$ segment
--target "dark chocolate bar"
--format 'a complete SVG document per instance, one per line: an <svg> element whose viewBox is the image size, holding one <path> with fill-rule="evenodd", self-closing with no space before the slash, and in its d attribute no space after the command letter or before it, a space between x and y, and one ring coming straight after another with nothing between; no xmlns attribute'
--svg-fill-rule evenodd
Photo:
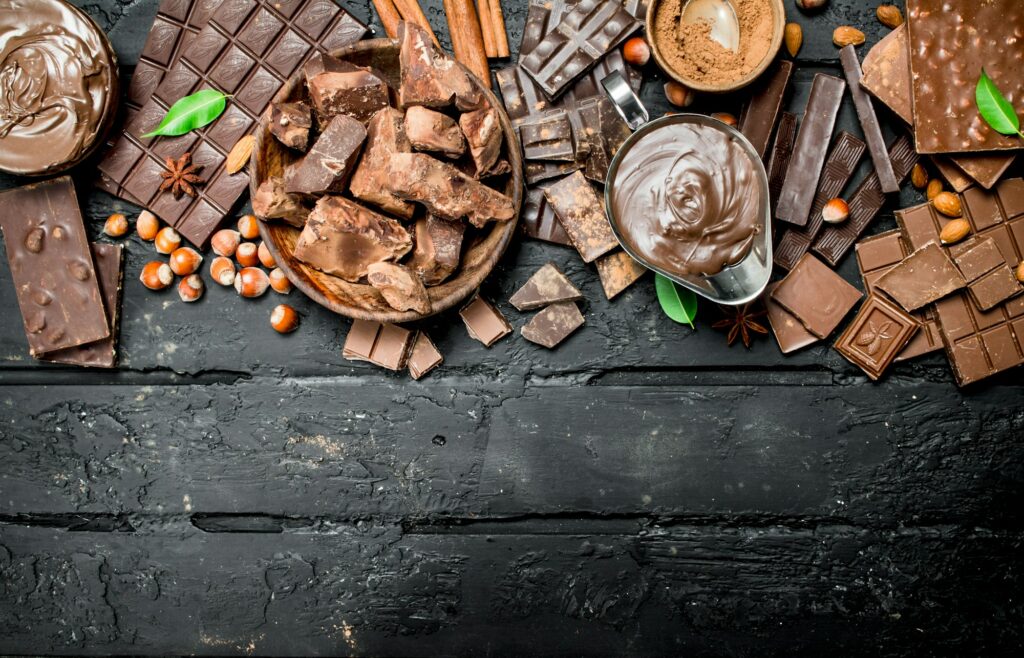
<svg viewBox="0 0 1024 658"><path fill-rule="evenodd" d="M274 96L292 74L313 52L324 52L354 42L364 35L367 28L330 0L290 0L282 3L269 0L224 0L145 105L131 121L98 166L103 173L195 244L203 245L249 185L246 175L229 175L223 167L228 152L240 138L251 131ZM195 91L209 86L233 95L223 114L208 127L177 137L141 138L158 124L172 103ZM200 165L205 184L197 188L197 196L175 199L171 194L158 192L161 172L165 170L165 157L178 157L189 151L195 164Z"/></svg>
<svg viewBox="0 0 1024 658"><path fill-rule="evenodd" d="M529 188L525 191L519 222L524 233L529 237L565 246L573 246L568 236L555 216L554 211L548 203L544 193L545 189L555 183L551 182L546 182Z"/></svg>
<svg viewBox="0 0 1024 658"><path fill-rule="evenodd" d="M797 127L797 118L793 113L783 112L781 116L767 167L772 214L774 214L786 175L795 142Z"/></svg>
<svg viewBox="0 0 1024 658"><path fill-rule="evenodd" d="M965 243L954 259L958 269L967 281L968 290L975 304L983 311L988 310L1024 291L1024 287L1016 279L1013 271L1006 263L994 240L988 236Z"/></svg>
<svg viewBox="0 0 1024 658"><path fill-rule="evenodd" d="M519 51L518 63L522 63L524 55L534 50L544 37L551 33L566 14L574 8L580 0L529 0L526 19Z"/></svg>
<svg viewBox="0 0 1024 658"><path fill-rule="evenodd" d="M580 172L576 172L544 190L547 200L572 243L577 249L584 261L588 263L619 246L606 215L603 202L587 179Z"/></svg>
<svg viewBox="0 0 1024 658"><path fill-rule="evenodd" d="M862 74L861 66L854 45L848 45L840 50L840 58L842 66L874 167L882 191L886 193L894 193L899 191L900 184L896 178L889 157L879 121L867 92L860 85Z"/></svg>
<svg viewBox="0 0 1024 658"><path fill-rule="evenodd" d="M916 319L880 295L869 295L852 322L840 336L834 345L837 351L850 361L859 367L873 380L877 381L902 351L920 327Z"/></svg>
<svg viewBox="0 0 1024 658"><path fill-rule="evenodd" d="M522 311L532 310L558 302L577 301L583 298L581 293L553 262L549 262L543 266L529 278L517 292L512 295L509 301L517 310Z"/></svg>
<svg viewBox="0 0 1024 658"><path fill-rule="evenodd" d="M772 299L799 320L805 328L819 338L825 338L831 333L862 296L862 293L812 255L806 253L800 261L772 292Z"/></svg>
<svg viewBox="0 0 1024 658"><path fill-rule="evenodd" d="M835 77L818 73L815 77L779 198L776 210L776 218L799 226L805 225L808 220L819 180L846 85L844 81Z"/></svg>
<svg viewBox="0 0 1024 658"><path fill-rule="evenodd" d="M548 348L552 349L562 342L583 325L585 321L576 303L571 301L551 304L532 318L521 329L522 336L530 341Z"/></svg>
<svg viewBox="0 0 1024 658"><path fill-rule="evenodd" d="M602 256L595 261L596 266L604 293L608 300L612 300L619 294L639 280L648 270L637 262L622 249Z"/></svg>
<svg viewBox="0 0 1024 658"><path fill-rule="evenodd" d="M738 121L739 130L748 140L763 160L766 156L769 143L778 118L793 67L792 61L779 59L761 77L754 86L750 99L743 108Z"/></svg>
<svg viewBox="0 0 1024 658"><path fill-rule="evenodd" d="M575 151L572 128L567 111L561 109L552 109L545 113L524 118L518 125L519 134L524 156L527 160L560 161L575 161Z"/></svg>

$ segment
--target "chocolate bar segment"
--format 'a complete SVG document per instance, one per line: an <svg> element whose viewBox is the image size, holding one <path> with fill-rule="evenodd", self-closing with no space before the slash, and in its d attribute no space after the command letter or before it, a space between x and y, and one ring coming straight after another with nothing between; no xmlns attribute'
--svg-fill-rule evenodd
<svg viewBox="0 0 1024 658"><path fill-rule="evenodd" d="M524 233L529 237L565 246L573 246L557 218L544 193L546 188L552 186L555 182L545 182L538 185L528 188L524 194L523 205L520 215L520 224Z"/></svg>
<svg viewBox="0 0 1024 658"><path fill-rule="evenodd" d="M815 75L810 95L789 164L776 209L776 218L800 226L807 224L818 182L846 85L841 79L819 73Z"/></svg>
<svg viewBox="0 0 1024 658"><path fill-rule="evenodd" d="M417 335L407 362L407 366L413 379L418 380L443 363L443 357L429 337L425 332L419 331Z"/></svg>
<svg viewBox="0 0 1024 658"><path fill-rule="evenodd" d="M390 370L398 371L405 367L417 333L396 325L354 319L343 348L343 357L348 360L367 361Z"/></svg>
<svg viewBox="0 0 1024 658"><path fill-rule="evenodd" d="M763 160L767 154L768 146L778 118L793 67L792 61L779 59L761 77L755 84L752 95L740 114L738 123L740 132L746 137Z"/></svg>
<svg viewBox="0 0 1024 658"><path fill-rule="evenodd" d="M1013 272L1006 263L994 240L988 236L963 244L963 248L954 258L957 267L967 282L969 292L976 306L983 311L988 310L1012 297L1024 292L1024 288L1016 279Z"/></svg>
<svg viewBox="0 0 1024 658"><path fill-rule="evenodd" d="M613 233L605 212L603 200L598 196L591 184L580 172L575 172L544 190L545 197L572 243L576 247L584 261L588 263L617 247L618 243Z"/></svg>
<svg viewBox="0 0 1024 658"><path fill-rule="evenodd" d="M561 302L552 304L534 316L521 330L523 337L530 341L548 348L552 349L562 342L583 325L585 320L575 302Z"/></svg>
<svg viewBox="0 0 1024 658"><path fill-rule="evenodd" d="M862 369L872 380L877 381L901 352L920 327L917 321L894 304L879 295L869 295L852 322L840 336L834 345L837 351L850 361Z"/></svg>
<svg viewBox="0 0 1024 658"><path fill-rule="evenodd" d="M639 280L648 270L637 262L624 251L620 250L605 255L599 258L595 262L604 293L608 300L612 300L619 294Z"/></svg>
<svg viewBox="0 0 1024 658"><path fill-rule="evenodd" d="M554 263L549 262L532 275L517 292L513 294L509 301L517 310L522 311L532 310L558 302L573 302L582 299L582 294L557 267Z"/></svg>
<svg viewBox="0 0 1024 658"><path fill-rule="evenodd" d="M908 311L913 311L965 287L966 283L944 248L934 243L930 243L914 252L884 274L876 281L875 286L887 294Z"/></svg>
<svg viewBox="0 0 1024 658"><path fill-rule="evenodd" d="M831 333L862 296L861 292L852 286L811 254L806 254L801 260L773 291L772 298L801 322L805 328L819 338L825 338Z"/></svg>
<svg viewBox="0 0 1024 658"><path fill-rule="evenodd" d="M547 35L553 32L564 16L578 4L579 0L529 0L523 34L520 46L518 63L522 63L523 58L526 53L532 52Z"/></svg>
<svg viewBox="0 0 1024 658"><path fill-rule="evenodd" d="M803 324L773 299L773 295L780 282L769 284L766 290L767 294L763 297L767 313L768 320L777 343L782 353L787 354L798 350L818 342L819 338L805 328Z"/></svg>
<svg viewBox="0 0 1024 658"><path fill-rule="evenodd" d="M527 160L544 160L575 161L575 151L572 130L567 111L561 109L554 109L543 114L524 118L519 124L518 128L524 155Z"/></svg>
<svg viewBox="0 0 1024 658"><path fill-rule="evenodd" d="M108 338L110 333L91 252L73 183L70 177L65 176L0 192L0 202L5 210L0 215L0 223L31 355L35 356Z"/></svg>
<svg viewBox="0 0 1024 658"><path fill-rule="evenodd" d="M773 215L778 205L778 201L786 176L795 143L797 128L797 116L788 112L783 112L781 116L767 167L771 205Z"/></svg>
<svg viewBox="0 0 1024 658"><path fill-rule="evenodd" d="M499 340L511 333L512 329L507 321L497 308L482 298L477 296L460 311L460 316L463 320L469 334L473 338L481 342L488 348Z"/></svg>
<svg viewBox="0 0 1024 658"><path fill-rule="evenodd" d="M895 176L878 119L868 94L860 85L862 74L861 66L854 45L848 45L840 50L840 58L844 73L867 144L882 191L886 193L898 193L900 185Z"/></svg>

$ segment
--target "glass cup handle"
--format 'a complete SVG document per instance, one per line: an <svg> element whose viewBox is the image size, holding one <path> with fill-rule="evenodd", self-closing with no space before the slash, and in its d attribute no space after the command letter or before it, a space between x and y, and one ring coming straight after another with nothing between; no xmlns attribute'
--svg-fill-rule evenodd
<svg viewBox="0 0 1024 658"><path fill-rule="evenodd" d="M619 71L614 71L600 81L617 111L633 131L649 121L650 117L648 112L638 97Z"/></svg>

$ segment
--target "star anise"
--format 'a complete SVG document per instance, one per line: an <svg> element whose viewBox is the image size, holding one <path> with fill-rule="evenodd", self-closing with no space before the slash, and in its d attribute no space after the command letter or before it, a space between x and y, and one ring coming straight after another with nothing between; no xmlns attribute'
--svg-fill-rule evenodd
<svg viewBox="0 0 1024 658"><path fill-rule="evenodd" d="M768 328L755 320L766 314L765 309L755 310L751 309L752 304L746 304L741 307L722 307L724 318L711 326L714 328L728 331L727 340L729 347L740 337L745 347L749 349L753 339L753 334L768 334Z"/></svg>
<svg viewBox="0 0 1024 658"><path fill-rule="evenodd" d="M191 164L191 154L186 152L176 160L167 156L165 163L167 170L159 173L164 180L158 190L162 192L170 190L175 199L179 199L183 193L193 197L197 194L194 186L201 185L206 182L197 174L203 166Z"/></svg>

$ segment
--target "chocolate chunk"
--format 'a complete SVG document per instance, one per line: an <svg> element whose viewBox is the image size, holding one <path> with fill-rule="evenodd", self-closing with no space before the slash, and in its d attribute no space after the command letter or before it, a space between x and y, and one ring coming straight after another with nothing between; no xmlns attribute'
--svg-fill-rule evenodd
<svg viewBox="0 0 1024 658"><path fill-rule="evenodd" d="M787 174L790 161L795 143L797 127L797 118L793 113L783 112L780 119L772 149L767 165L767 169L772 212L777 208L778 200Z"/></svg>
<svg viewBox="0 0 1024 658"><path fill-rule="evenodd" d="M344 345L342 354L345 359L356 361L367 361L379 366L395 371L404 369L417 333L397 325L361 320L354 320Z"/></svg>
<svg viewBox="0 0 1024 658"><path fill-rule="evenodd" d="M641 278L648 270L634 260L624 251L619 250L605 255L595 261L602 287L607 299L611 300Z"/></svg>
<svg viewBox="0 0 1024 658"><path fill-rule="evenodd" d="M377 262L397 260L409 252L412 246L411 237L403 226L394 220L376 213L342 197L328 196L320 199L309 216L306 224L296 243L294 253L296 258L316 269L338 276L350 282L357 282L367 274L369 265Z"/></svg>
<svg viewBox="0 0 1024 658"><path fill-rule="evenodd" d="M753 87L752 95L740 114L738 124L740 132L748 139L761 158L765 158L771 136L774 130L793 68L792 61L779 59L759 79Z"/></svg>
<svg viewBox="0 0 1024 658"><path fill-rule="evenodd" d="M353 172L367 134L362 124L357 120L346 115L338 115L333 118L305 156L285 169L284 184L286 193L320 194L331 192L342 192Z"/></svg>
<svg viewBox="0 0 1024 658"><path fill-rule="evenodd" d="M404 117L400 111L391 108L379 111L369 122L367 140L363 155L358 164L350 182L350 192L357 198L377 206L403 219L411 219L415 209L414 205L400 199L389 191L387 186L388 170L391 157L394 153L411 151L411 146L404 130Z"/></svg>
<svg viewBox="0 0 1024 658"><path fill-rule="evenodd" d="M585 321L575 302L561 302L552 304L537 314L525 325L521 329L522 336L530 341L551 349L562 342L583 325Z"/></svg>
<svg viewBox="0 0 1024 658"><path fill-rule="evenodd" d="M443 357L425 332L420 331L417 335L410 355L407 362L407 366L413 379L418 380L443 363Z"/></svg>
<svg viewBox="0 0 1024 658"><path fill-rule="evenodd" d="M859 367L873 380L878 380L908 343L913 335L919 330L920 326L914 318L883 297L871 294L867 299L852 322L840 336L834 345L837 351L850 361Z"/></svg>
<svg viewBox="0 0 1024 658"><path fill-rule="evenodd" d="M30 353L35 356L108 338L111 334L74 186L70 177L65 176L0 192L0 202L4 209L0 218L12 278L23 319Z"/></svg>
<svg viewBox="0 0 1024 658"><path fill-rule="evenodd" d="M406 109L404 128L412 147L418 150L439 152L449 157L458 157L466 151L466 141L461 130L454 120L448 116L421 106L414 106Z"/></svg>
<svg viewBox="0 0 1024 658"><path fill-rule="evenodd" d="M415 247L407 265L415 271L427 286L438 285L450 276L459 266L465 226L463 222L445 220L429 215L418 220L415 225Z"/></svg>
<svg viewBox="0 0 1024 658"><path fill-rule="evenodd" d="M383 80L368 69L335 59L336 64L325 71L307 78L307 84L310 96L321 124L325 123L337 115L344 114L365 123L379 111L387 107L389 103L388 85Z"/></svg>
<svg viewBox="0 0 1024 658"><path fill-rule="evenodd" d="M813 344L820 339L805 328L803 324L774 300L772 296L781 281L769 285L766 290L767 294L763 297L767 313L768 320L777 343L782 353L787 354L798 350Z"/></svg>
<svg viewBox="0 0 1024 658"><path fill-rule="evenodd" d="M581 124L577 141L578 158L584 150L583 171L587 178L601 184L605 182L612 159L632 132L628 125L616 111L613 104L608 98L599 97L584 100L578 104L577 111ZM581 143L587 143L587 149L579 148Z"/></svg>
<svg viewBox="0 0 1024 658"><path fill-rule="evenodd" d="M252 199L253 212L259 217L265 220L280 219L296 227L303 227L310 211L298 196L286 193L282 178L273 176L261 183Z"/></svg>
<svg viewBox="0 0 1024 658"><path fill-rule="evenodd" d="M580 170L581 166L579 162L541 161L524 161L525 178L528 185L532 185L555 178Z"/></svg>
<svg viewBox="0 0 1024 658"><path fill-rule="evenodd" d="M491 221L505 221L516 216L512 199L467 176L451 165L422 153L397 153L392 156L387 181L389 190L400 198L424 205L430 213L446 219L455 220L466 216L472 224L479 228Z"/></svg>
<svg viewBox="0 0 1024 658"><path fill-rule="evenodd" d="M544 190L555 182L546 182L528 188L524 196L523 207L520 216L520 224L524 233L530 237L565 246L572 246L571 242L555 215L544 194Z"/></svg>
<svg viewBox="0 0 1024 658"><path fill-rule="evenodd" d="M493 107L462 114L459 119L459 125L468 144L470 153L475 169L475 178L481 178L496 169L503 142L503 135L498 113Z"/></svg>
<svg viewBox="0 0 1024 658"><path fill-rule="evenodd" d="M900 184L895 175L883 137L880 124L871 101L866 92L860 85L862 74L861 66L853 44L841 48L840 57L844 73L876 172L882 192L889 193L899 192Z"/></svg>
<svg viewBox="0 0 1024 658"><path fill-rule="evenodd" d="M117 361L117 344L121 299L123 268L123 246L92 242L91 247L99 285L110 330L110 337L95 342L38 355L39 360L43 361L87 367L113 368Z"/></svg>
<svg viewBox="0 0 1024 658"><path fill-rule="evenodd" d="M542 114L523 119L518 126L524 157L529 160L575 161L575 151L571 124L568 113L561 109L555 109Z"/></svg>
<svg viewBox="0 0 1024 658"><path fill-rule="evenodd" d="M618 243L605 213L604 204L587 179L580 172L576 172L545 189L544 193L547 200L565 231L585 262L590 262L617 247Z"/></svg>
<svg viewBox="0 0 1024 658"><path fill-rule="evenodd" d="M453 60L437 49L426 31L420 26L407 21L399 24L400 60L400 70L401 82L399 92L401 106L406 108L415 105L437 108L449 106L454 102L459 111L469 111L479 109L485 104L484 96L472 81L468 73Z"/></svg>
<svg viewBox="0 0 1024 658"><path fill-rule="evenodd" d="M367 279L370 285L378 290L391 307L400 311L414 310L421 314L430 314L431 306L429 296L421 280L410 270L403 266L388 262L377 262L369 265L367 269Z"/></svg>
<svg viewBox="0 0 1024 658"><path fill-rule="evenodd" d="M269 128L272 134L284 145L289 148L305 152L309 145L309 138L312 125L312 114L309 105L304 102L295 102L291 103L272 103Z"/></svg>
<svg viewBox="0 0 1024 658"><path fill-rule="evenodd" d="M522 311L532 310L555 303L579 300L583 298L581 293L553 263L549 262L543 266L529 278L525 284L508 300L517 310Z"/></svg>
<svg viewBox="0 0 1024 658"><path fill-rule="evenodd" d="M957 245L959 253L954 253L955 264L967 282L969 293L979 309L986 311L1024 291L1024 287L1018 282L993 239L988 236Z"/></svg>
<svg viewBox="0 0 1024 658"><path fill-rule="evenodd" d="M862 296L862 293L810 254L806 254L773 291L772 298L795 317L812 333L820 338L825 338L833 331Z"/></svg>
<svg viewBox="0 0 1024 658"><path fill-rule="evenodd" d="M513 331L511 327L500 311L488 302L477 296L460 311L460 316L463 320L470 336L489 347Z"/></svg>
<svg viewBox="0 0 1024 658"><path fill-rule="evenodd" d="M913 311L965 287L966 282L953 263L945 249L934 243L930 243L911 254L879 278L875 285L901 305L906 311Z"/></svg>

